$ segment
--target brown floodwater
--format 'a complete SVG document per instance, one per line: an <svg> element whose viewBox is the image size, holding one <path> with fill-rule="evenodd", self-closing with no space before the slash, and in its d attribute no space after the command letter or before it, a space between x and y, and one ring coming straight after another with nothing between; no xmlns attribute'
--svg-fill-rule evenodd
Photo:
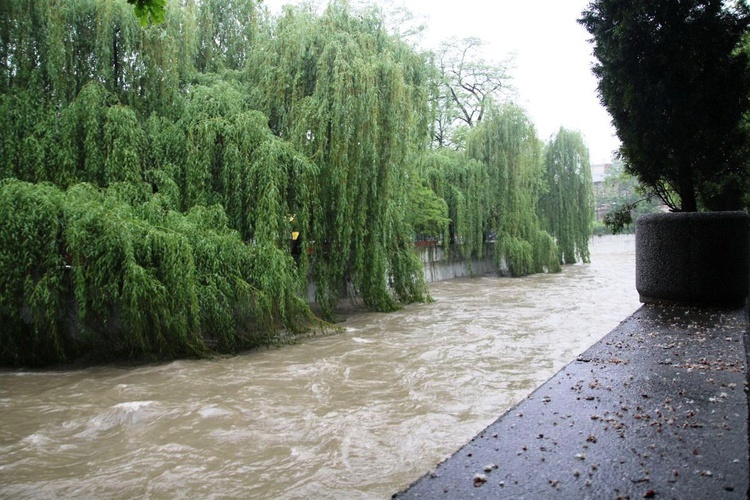
<svg viewBox="0 0 750 500"><path fill-rule="evenodd" d="M639 306L634 284L634 241L632 235L591 240L592 264L567 266L562 273L517 279L490 277L458 279L431 284L434 303L412 305L392 314L362 313L349 317L341 334L308 339L294 345L256 351L239 356L132 367L108 366L66 371L0 371L0 498L341 498L387 498L424 474L609 331Z"/></svg>

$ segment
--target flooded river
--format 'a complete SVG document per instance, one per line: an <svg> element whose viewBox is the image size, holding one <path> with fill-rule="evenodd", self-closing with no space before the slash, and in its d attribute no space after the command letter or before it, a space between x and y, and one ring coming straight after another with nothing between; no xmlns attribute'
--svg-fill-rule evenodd
<svg viewBox="0 0 750 500"><path fill-rule="evenodd" d="M109 366L70 371L0 371L0 498L341 498L387 498L421 476L605 334L639 306L634 286L634 241L631 235L592 240L592 264L565 267L562 273L517 279L489 277L451 280L430 285L435 303L409 306L393 314L361 313L347 319L343 334L309 339L293 346L260 350L236 357L132 367Z"/></svg>

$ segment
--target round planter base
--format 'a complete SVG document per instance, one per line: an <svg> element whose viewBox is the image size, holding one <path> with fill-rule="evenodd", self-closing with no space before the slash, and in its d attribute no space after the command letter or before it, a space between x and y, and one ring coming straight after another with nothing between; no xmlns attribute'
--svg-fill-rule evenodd
<svg viewBox="0 0 750 500"><path fill-rule="evenodd" d="M640 216L636 222L636 287L642 303L667 303L689 306L733 308L743 306L750 290L750 216L743 212L683 213L657 213Z"/></svg>

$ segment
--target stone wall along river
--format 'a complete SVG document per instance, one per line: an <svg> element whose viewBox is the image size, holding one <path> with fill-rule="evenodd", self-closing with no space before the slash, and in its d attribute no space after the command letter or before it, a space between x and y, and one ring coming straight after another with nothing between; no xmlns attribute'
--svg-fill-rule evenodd
<svg viewBox="0 0 750 500"><path fill-rule="evenodd" d="M386 498L422 475L619 323L639 306L634 286L633 238L625 236L592 240L592 264L568 266L558 275L537 275L520 279L485 277L432 283L433 304L412 305L394 314L357 313L345 322L345 334L310 339L293 346L257 351L234 357L139 366L108 366L66 371L0 371L0 498Z"/></svg>

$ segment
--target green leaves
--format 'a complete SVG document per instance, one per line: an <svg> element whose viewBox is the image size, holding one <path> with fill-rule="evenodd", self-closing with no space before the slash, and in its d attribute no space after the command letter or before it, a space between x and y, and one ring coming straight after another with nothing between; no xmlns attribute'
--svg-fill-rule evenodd
<svg viewBox="0 0 750 500"><path fill-rule="evenodd" d="M561 253L560 258L563 263L570 264L580 261L589 262L588 243L592 233L593 213L593 186L588 151L580 134L561 127L559 131L546 147L544 161L545 167L544 178L547 184L539 202L539 211L545 227L551 235L555 237Z"/></svg>
<svg viewBox="0 0 750 500"><path fill-rule="evenodd" d="M167 0L127 0L129 4L134 5L134 12L140 23L144 27L148 26L150 23L159 24L165 21L166 17L166 12Z"/></svg>
<svg viewBox="0 0 750 500"><path fill-rule="evenodd" d="M497 232L497 242L494 247L496 268L500 272L505 264L512 276L520 276L536 272L559 270L557 248L549 243L549 239L543 229L538 217L537 208L539 197L543 191L541 151L542 145L538 139L533 125L524 111L516 105L507 105L501 108L494 108L486 119L471 131L467 144L467 154L484 165L488 173L490 189L488 196L488 216L487 231Z"/></svg>
<svg viewBox="0 0 750 500"><path fill-rule="evenodd" d="M441 237L448 228L450 220L447 216L448 211L448 207L445 200L437 196L433 190L423 181L421 182L416 181L412 183L411 190L408 196L410 204L407 214L407 221L414 229L418 233L434 236Z"/></svg>
<svg viewBox="0 0 750 500"><path fill-rule="evenodd" d="M479 162L468 158L462 153L444 148L430 151L424 155L420 174L425 177L433 190L446 204L449 224L442 233L438 234L448 245L449 251L456 250L460 256L468 261L484 258L483 234L488 230L488 202L490 194L490 187L487 168Z"/></svg>
<svg viewBox="0 0 750 500"><path fill-rule="evenodd" d="M0 264L5 270L0 277L0 321L3 326L0 330L0 363L13 365L30 362L36 364L65 359L65 326L60 320L60 313L65 310L66 298L61 292L67 275L64 266L67 252L61 237L62 230L61 217L63 198L59 190L49 184L33 185L15 180L0 180L0 216L4 222L0 227Z"/></svg>
<svg viewBox="0 0 750 500"><path fill-rule="evenodd" d="M626 204L609 212L604 215L603 222L610 230L612 234L618 234L622 232L626 226L628 226L633 223L632 212L636 206L633 204Z"/></svg>
<svg viewBox="0 0 750 500"><path fill-rule="evenodd" d="M104 190L82 183L63 191L47 184L35 185L8 179L0 184L0 213L7 221L0 230L0 263L9 269L0 279L0 364L13 365L50 363L73 359L84 354L95 357L162 358L201 356L209 347L228 353L279 339L279 329L296 333L307 329L310 313L301 293L302 286L294 260L286 249L270 243L247 245L227 224L227 219L221 207L196 207L186 215L156 206L158 201L143 195L142 186L122 182Z"/></svg>
<svg viewBox="0 0 750 500"><path fill-rule="evenodd" d="M659 196L673 210L695 211L701 208L724 210L742 208L750 177L747 153L750 141L746 118L750 105L750 77L748 53L744 46L750 23L750 11L746 2L726 2L719 0L598 0L590 3L579 21L593 37L594 54L598 61L594 68L601 100L612 116L614 125L622 142L621 153L629 171Z"/></svg>
<svg viewBox="0 0 750 500"><path fill-rule="evenodd" d="M556 269L558 248L536 219L537 198L544 191L540 143L526 114L517 107L496 108L492 103L505 81L504 69L481 61L461 61L462 76L487 83L478 93L461 96L477 111L469 121L482 124L453 143L469 143L467 151L428 151L431 114L429 99L437 82L429 59L389 32L378 9L358 9L336 0L320 15L311 6L287 7L279 19L262 17L256 0L203 0L197 3L130 0L142 23L163 22L141 29L125 1L73 0L43 4L26 0L8 0L8 19L0 39L0 118L9 130L0 139L0 214L9 222L0 231L0 262L11 270L0 280L0 356L5 363L41 363L71 358L92 351L101 356L148 357L201 356L208 348L229 352L281 339L306 328L311 318L307 302L310 275L322 314L329 319L344 287L370 309L389 311L407 302L429 300L421 263L414 250L415 231L450 242L464 259L485 257L485 238L495 233L508 238L500 259L512 260L514 274Z"/></svg>
<svg viewBox="0 0 750 500"><path fill-rule="evenodd" d="M288 8L276 27L276 36L267 39L255 54L259 61L247 69L251 80L257 82L262 109L269 115L271 129L313 161L319 173L308 183L310 223L302 231L309 240L317 301L329 318L344 283L360 294L365 305L376 310L390 310L397 306L396 302L425 298L415 291L423 286L421 263L403 256L414 249L411 244L413 228L404 223L410 186L407 179L409 155L424 143L427 131L424 121L426 102L426 67L421 57L386 32L379 12L371 10L356 11L344 2L334 2L318 17L306 8ZM399 286L389 288L386 275L399 282ZM266 204L265 194L258 201ZM302 189L294 181L295 191Z"/></svg>

